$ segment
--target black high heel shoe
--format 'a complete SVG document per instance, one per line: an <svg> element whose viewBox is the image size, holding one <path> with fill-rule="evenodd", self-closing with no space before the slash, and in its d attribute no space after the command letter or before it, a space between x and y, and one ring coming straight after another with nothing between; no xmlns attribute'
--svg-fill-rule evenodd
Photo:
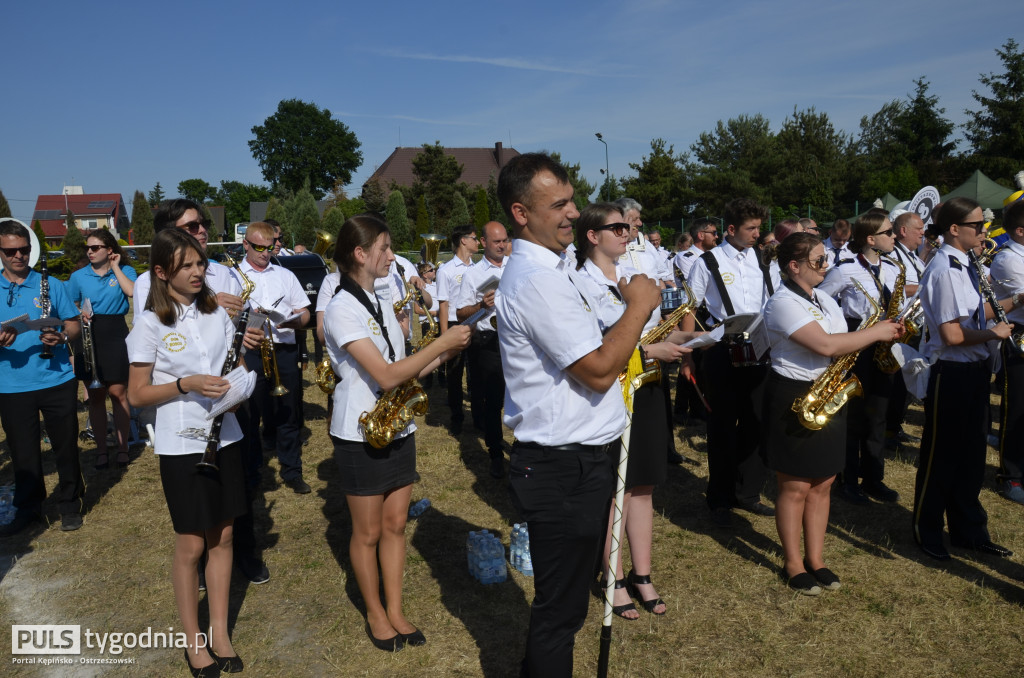
<svg viewBox="0 0 1024 678"><path fill-rule="evenodd" d="M637 575L632 569L626 578L632 595L641 602L642 607L648 612L660 616L664 615L668 611L656 612L655 609L658 605L664 605L664 601L660 597L653 599L645 600L637 587L639 585L652 585L650 575Z"/></svg>
<svg viewBox="0 0 1024 678"><path fill-rule="evenodd" d="M187 647L184 652L186 663L193 678L218 678L221 674L221 670L216 660L211 664L198 668L192 667Z"/></svg>
<svg viewBox="0 0 1024 678"><path fill-rule="evenodd" d="M616 606L613 605L611 609L614 614L629 622L637 621L640 617L627 617L623 614L628 611L636 611L636 605L631 601L625 604ZM627 589L627 583L625 579L620 579L615 581L614 587L616 590L623 589ZM602 598L606 588L604 582L599 582L601 589Z"/></svg>
<svg viewBox="0 0 1024 678"><path fill-rule="evenodd" d="M216 655L212 649L207 650L222 673L241 673L244 669L244 664L239 656L223 657Z"/></svg>

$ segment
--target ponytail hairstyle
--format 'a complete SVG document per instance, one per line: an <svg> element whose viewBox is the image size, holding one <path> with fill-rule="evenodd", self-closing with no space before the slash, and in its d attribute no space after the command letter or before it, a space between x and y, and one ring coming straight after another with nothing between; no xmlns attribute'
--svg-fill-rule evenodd
<svg viewBox="0 0 1024 678"><path fill-rule="evenodd" d="M604 225L609 215L614 214L624 217L623 209L619 204L607 202L599 202L586 205L575 223L576 237L576 270L580 269L591 255L595 246L586 235L590 232Z"/></svg>
<svg viewBox="0 0 1024 678"><path fill-rule="evenodd" d="M930 234L941 235L947 233L952 225L961 223L969 214L980 207L979 202L967 197L955 197L941 204L942 208L937 215L933 215L935 220L928 228Z"/></svg>
<svg viewBox="0 0 1024 678"><path fill-rule="evenodd" d="M186 253L190 248L200 256L200 264L205 271L208 265L208 259L197 240L185 230L176 228L167 228L154 235L150 254L151 272L151 286L149 296L145 303L145 310L151 310L156 314L162 324L173 327L179 317L179 305L170 294L168 281L156 275L155 268L160 267L169 280L183 267ZM199 312L205 314L213 313L218 307L216 297L208 286L204 276L202 286L196 296L195 301Z"/></svg>
<svg viewBox="0 0 1024 678"><path fill-rule="evenodd" d="M349 218L340 227L336 241L334 260L338 267L339 271L350 276L356 266L354 251L358 247L368 251L382 234L389 233L388 225L378 216L373 214L360 214Z"/></svg>
<svg viewBox="0 0 1024 678"><path fill-rule="evenodd" d="M885 221L888 217L888 213L883 210L878 210L872 209L859 217L853 225L849 246L850 251L855 254L859 254L867 244L867 238L876 234Z"/></svg>
<svg viewBox="0 0 1024 678"><path fill-rule="evenodd" d="M790 234L777 245L776 252L780 273L783 278L789 279L788 272L788 264L793 261L800 261L808 258L812 250L823 241L816 234L809 232L796 232Z"/></svg>

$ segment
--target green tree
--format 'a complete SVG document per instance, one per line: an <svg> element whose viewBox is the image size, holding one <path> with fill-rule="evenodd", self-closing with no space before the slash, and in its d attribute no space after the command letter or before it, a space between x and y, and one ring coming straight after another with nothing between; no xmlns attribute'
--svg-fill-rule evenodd
<svg viewBox="0 0 1024 678"><path fill-rule="evenodd" d="M85 247L86 243L85 238L81 230L76 225L74 213L69 210L66 216L66 233L62 243L62 247L64 254L73 265L85 258Z"/></svg>
<svg viewBox="0 0 1024 678"><path fill-rule="evenodd" d="M264 219L275 220L285 228L288 220L288 215L283 201L272 195L268 200L267 210Z"/></svg>
<svg viewBox="0 0 1024 678"><path fill-rule="evenodd" d="M215 194L216 189L204 180L197 178L180 181L177 187L179 196L192 200L197 203L202 204Z"/></svg>
<svg viewBox="0 0 1024 678"><path fill-rule="evenodd" d="M736 197L748 197L765 204L771 204L771 187L777 164L775 135L771 132L769 120L758 114L753 116L741 115L726 122L718 121L714 131L701 133L691 148L694 162L687 165L687 171L691 176L694 189L695 214L720 214L725 203Z"/></svg>
<svg viewBox="0 0 1024 678"><path fill-rule="evenodd" d="M8 217L12 217L10 207L8 202L1 189L0 192L0 218Z"/></svg>
<svg viewBox="0 0 1024 678"><path fill-rule="evenodd" d="M455 205L455 197L458 193L463 196L463 202L469 189L465 183L458 181L464 168L453 156L446 154L439 141L432 145L424 144L423 149L412 161L413 171L416 178L412 187L410 197L417 200L421 195L425 196L432 222L438 227L448 224ZM468 218L462 223L470 223Z"/></svg>
<svg viewBox="0 0 1024 678"><path fill-rule="evenodd" d="M336 238L340 229L346 218L345 214L340 206L334 206L328 208L325 212L321 221L320 228L328 233L333 237Z"/></svg>
<svg viewBox="0 0 1024 678"><path fill-rule="evenodd" d="M404 196L400 190L395 190L389 195L385 209L386 219L392 237L393 248L397 247L406 248L412 240L409 225L408 214Z"/></svg>
<svg viewBox="0 0 1024 678"><path fill-rule="evenodd" d="M233 232L234 224L250 221L250 203L268 201L272 193L270 188L262 185L252 184L229 180L221 180L219 189L212 198L216 203L225 206L225 219L229 232Z"/></svg>
<svg viewBox="0 0 1024 678"><path fill-rule="evenodd" d="M291 241L286 241L289 247L294 247L295 244L302 244L311 248L315 241L315 230L319 227L320 217L315 200L307 184L298 191L292 199L285 204L285 209L291 237Z"/></svg>
<svg viewBox="0 0 1024 678"><path fill-rule="evenodd" d="M426 204L425 196L421 194L418 199L417 203L415 227L417 236L432 232L430 217Z"/></svg>
<svg viewBox="0 0 1024 678"><path fill-rule="evenodd" d="M812 107L801 112L795 108L793 114L785 120L776 138L776 147L780 164L787 171L777 173L772 184L772 191L775 204L794 204L803 207L800 213L806 213L806 206L810 205L823 217L831 220L833 207L844 198L846 166L853 142L847 134L836 130L826 113L819 113Z"/></svg>
<svg viewBox="0 0 1024 678"><path fill-rule="evenodd" d="M479 228L483 226L490 221L490 213L486 188L478 187L475 198L473 224Z"/></svg>
<svg viewBox="0 0 1024 678"><path fill-rule="evenodd" d="M155 208L165 199L165 194L159 181L154 186L152 190L149 191L148 198L150 205Z"/></svg>
<svg viewBox="0 0 1024 678"><path fill-rule="evenodd" d="M447 225L447 233L451 233L452 229L457 226L472 224L467 204L461 193L455 193L453 197L453 204Z"/></svg>
<svg viewBox="0 0 1024 678"><path fill-rule="evenodd" d="M501 205L497 195L497 180L494 172L491 171L486 189L489 213L491 221L497 221L509 228L510 224L509 219Z"/></svg>
<svg viewBox="0 0 1024 678"><path fill-rule="evenodd" d="M49 248L47 244L45 233L42 228L40 221L37 219L33 221L32 228L44 252Z"/></svg>
<svg viewBox="0 0 1024 678"><path fill-rule="evenodd" d="M368 212L367 206L361 197L353 197L337 204L342 208L347 216L352 216Z"/></svg>
<svg viewBox="0 0 1024 678"><path fill-rule="evenodd" d="M564 168L569 177L569 181L574 189L574 195L573 199L576 206L580 210L590 202L590 197L598 187L594 184L591 184L581 173L581 166L579 163L571 164L562 160L559 152L550 152L550 157ZM604 196L604 190L600 195Z"/></svg>
<svg viewBox="0 0 1024 678"><path fill-rule="evenodd" d="M307 178L310 182L310 191L318 197L331 189L339 181L348 185L352 174L362 163L360 144L355 134L343 123L333 118L330 111L297 99L280 101L275 113L267 118L263 124L251 128L254 137L248 144L254 158L262 169L264 178L273 185L281 185L297 193Z"/></svg>
<svg viewBox="0 0 1024 678"><path fill-rule="evenodd" d="M643 207L643 219L648 222L680 218L686 213L688 205L693 202L693 197L687 190L687 178L683 170L684 158L676 156L672 144L666 148L665 140L658 138L651 141L651 152L649 156L644 156L640 163L630 163L630 168L637 172L637 177L625 177L619 182L625 194L641 203Z"/></svg>
<svg viewBox="0 0 1024 678"><path fill-rule="evenodd" d="M136 190L134 194L131 221L131 240L132 244L142 245L151 243L154 235L154 220L151 205L142 191ZM136 251L142 261L148 260L148 248Z"/></svg>
<svg viewBox="0 0 1024 678"><path fill-rule="evenodd" d="M386 196L383 188L378 180L374 178L366 182L363 187L361 196L365 204L366 211L383 214L389 201Z"/></svg>
<svg viewBox="0 0 1024 678"><path fill-rule="evenodd" d="M1024 161L1024 52L1012 37L996 52L1004 66L1004 72L1000 74L991 73L980 76L980 82L988 90L987 94L972 90L972 96L979 105L979 110L965 110L968 119L964 126L965 134L984 170L994 178L1009 179Z"/></svg>
<svg viewBox="0 0 1024 678"><path fill-rule="evenodd" d="M345 184L339 180L337 180L332 188L328 192L325 198L328 209L337 205L342 204L348 200L348 197L345 188Z"/></svg>

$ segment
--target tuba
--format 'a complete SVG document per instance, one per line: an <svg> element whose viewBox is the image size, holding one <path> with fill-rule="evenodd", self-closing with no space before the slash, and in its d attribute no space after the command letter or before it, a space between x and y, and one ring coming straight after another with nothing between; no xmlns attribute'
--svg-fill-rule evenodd
<svg viewBox="0 0 1024 678"><path fill-rule="evenodd" d="M335 241L334 237L328 232L318 228L315 232L316 241L312 249L313 253L320 255L326 259L330 258L329 252L334 245Z"/></svg>
<svg viewBox="0 0 1024 678"><path fill-rule="evenodd" d="M844 380L845 376L853 367L861 351L855 351L836 358L814 382L806 395L795 400L791 409L798 415L798 419L805 428L816 431L822 429L839 410L854 396L863 395L862 385L855 374ZM873 308L873 314L859 326L858 330L872 326L882 317L883 311L879 305L857 280L853 280L854 284L865 296Z"/></svg>
<svg viewBox="0 0 1024 678"><path fill-rule="evenodd" d="M888 259L898 267L899 272L893 286L893 291L883 319L901 319L901 309L905 300L906 268L904 264L896 259ZM880 342L876 345L874 353L874 361L879 370L887 374L893 374L901 368L892 353L892 347L896 340L887 342ZM901 340L904 344L912 338L908 331Z"/></svg>
<svg viewBox="0 0 1024 678"><path fill-rule="evenodd" d="M424 241L425 255L423 260L429 262L436 268L438 263L438 256L441 244L447 239L444 235L429 233L420 236Z"/></svg>

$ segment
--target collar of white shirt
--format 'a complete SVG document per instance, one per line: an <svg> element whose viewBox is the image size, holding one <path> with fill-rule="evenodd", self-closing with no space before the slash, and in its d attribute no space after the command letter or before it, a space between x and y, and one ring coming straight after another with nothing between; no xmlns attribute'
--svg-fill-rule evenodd
<svg viewBox="0 0 1024 678"><path fill-rule="evenodd" d="M727 240L723 240L722 244L718 247L722 248L724 254L730 259L737 260L735 259L744 260L746 253L750 250L747 248L740 250L736 248Z"/></svg>
<svg viewBox="0 0 1024 678"><path fill-rule="evenodd" d="M522 238L519 238L514 241L512 253L513 256L521 256L530 261L545 267L561 271L566 271L568 267L569 258L563 254L556 253L542 246Z"/></svg>

